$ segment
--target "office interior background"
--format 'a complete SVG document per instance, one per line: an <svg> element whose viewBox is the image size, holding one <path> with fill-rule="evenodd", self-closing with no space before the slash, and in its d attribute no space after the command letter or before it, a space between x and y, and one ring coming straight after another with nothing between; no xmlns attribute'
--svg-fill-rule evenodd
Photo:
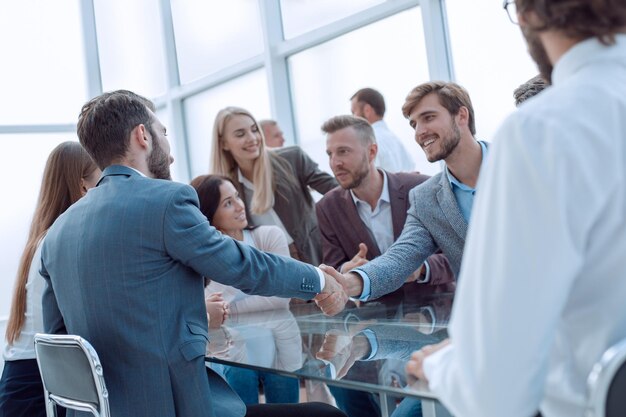
<svg viewBox="0 0 626 417"><path fill-rule="evenodd" d="M350 112L350 98L357 89L368 86L380 90L387 103L386 121L415 159L416 169L431 176L440 170L439 164L429 164L413 139L413 132L399 110L411 88L429 80L454 80L468 89L475 109L478 138L490 141L502 120L514 109L512 91L538 72L529 57L519 29L509 21L498 0L47 0L0 0L0 141L3 157L0 166L0 185L4 196L0 205L0 329L4 346L4 330L8 317L17 267L27 236L47 155L58 143L77 139L75 126L82 103L106 90L129 89L156 101L158 118L166 125L175 162L172 167L173 179L182 183L208 171L212 127L217 110L233 104L248 109L259 119L276 118L283 130L288 144L299 144L325 170L329 171L321 125L329 117Z"/></svg>

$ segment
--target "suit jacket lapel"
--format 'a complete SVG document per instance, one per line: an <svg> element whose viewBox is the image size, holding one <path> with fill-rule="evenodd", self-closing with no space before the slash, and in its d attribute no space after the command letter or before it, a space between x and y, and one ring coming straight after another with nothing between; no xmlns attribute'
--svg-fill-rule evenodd
<svg viewBox="0 0 626 417"><path fill-rule="evenodd" d="M404 227L404 222L400 220L406 218L407 205L406 200L407 193L405 190L406 185L397 180L394 174L387 172L388 185L391 208L394 241L398 239Z"/></svg>
<svg viewBox="0 0 626 417"><path fill-rule="evenodd" d="M458 235L463 239L465 239L467 231L467 224L461 213L445 171L441 172L440 189L437 193L437 200L445 216L449 223Z"/></svg>
<svg viewBox="0 0 626 417"><path fill-rule="evenodd" d="M359 215L355 204L349 191L347 190L342 190L340 201L342 208L341 212L345 215L350 227L356 234L360 242L366 243L368 249L367 253L367 257L369 260L381 255L380 250L377 245L368 228L363 223Z"/></svg>

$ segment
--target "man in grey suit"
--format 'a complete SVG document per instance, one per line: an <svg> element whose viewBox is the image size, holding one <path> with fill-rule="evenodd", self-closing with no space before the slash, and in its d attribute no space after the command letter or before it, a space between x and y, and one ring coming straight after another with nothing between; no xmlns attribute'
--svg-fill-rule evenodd
<svg viewBox="0 0 626 417"><path fill-rule="evenodd" d="M218 375L205 368L204 359L208 339L202 275L250 293L310 299L318 293L317 301L333 311L332 304L340 305L345 297L338 284L309 265L278 256L268 255L224 236L211 227L198 208L197 194L190 186L170 181L169 166L172 162L165 128L155 116L153 103L128 91L116 91L96 97L83 106L78 124L79 140L104 172L98 184L81 202L70 207L50 229L42 249L42 273L48 284L43 299L45 332L78 334L90 341L100 356L110 395L111 414L117 416L144 416L213 417L273 414L278 415L337 415L335 410L316 404L276 406L270 410L262 407L248 408Z"/></svg>
<svg viewBox="0 0 626 417"><path fill-rule="evenodd" d="M326 271L333 274L344 286L349 295L364 300L377 298L396 289L432 254L439 248L446 256L455 275L459 272L467 228L480 170L487 158L487 145L475 139L474 113L470 98L465 89L455 83L429 82L418 86L410 92L402 109L404 115L415 130L415 140L422 148L430 162L445 161L445 169L411 191L409 196L410 206L402 234L384 254L370 262L342 275L327 266Z"/></svg>

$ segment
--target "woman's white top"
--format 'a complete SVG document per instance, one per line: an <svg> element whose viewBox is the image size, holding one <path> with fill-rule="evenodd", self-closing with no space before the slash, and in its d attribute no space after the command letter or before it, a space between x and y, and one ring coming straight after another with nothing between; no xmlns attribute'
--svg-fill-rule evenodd
<svg viewBox="0 0 626 417"><path fill-rule="evenodd" d="M236 288L213 281L205 288L205 297L216 292L221 292L225 301L229 303L232 314L256 311L268 310L288 307L289 303L289 298L273 297L267 297L255 295L249 295ZM257 227L251 230L243 230L243 242L262 251L284 256L289 257L289 249L285 235L279 227L266 225Z"/></svg>
<svg viewBox="0 0 626 417"><path fill-rule="evenodd" d="M31 261L26 287L26 302L25 321L19 337L15 341L14 343L5 345L3 353L3 357L5 361L9 361L29 359L35 359L34 340L34 334L43 332L42 297L46 284L43 277L39 273L41 261L41 250L44 238L39 243Z"/></svg>

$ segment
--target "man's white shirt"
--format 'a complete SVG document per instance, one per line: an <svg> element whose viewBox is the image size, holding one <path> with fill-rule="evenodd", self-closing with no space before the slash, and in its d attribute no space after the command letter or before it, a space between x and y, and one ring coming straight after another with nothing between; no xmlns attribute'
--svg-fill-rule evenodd
<svg viewBox="0 0 626 417"><path fill-rule="evenodd" d="M375 162L376 166L390 172L410 172L415 170L415 163L411 158L408 152L400 140L387 126L383 119L372 123L378 147L378 153Z"/></svg>
<svg viewBox="0 0 626 417"><path fill-rule="evenodd" d="M476 203L473 211L449 330L452 344L427 358L423 366L431 389L456 416L533 416L539 406L544 417L582 417L584 412L586 380L593 365L607 348L626 336L626 261L626 66L626 35L618 35L617 46L605 47L594 39L577 44L557 62L553 74L554 85L526 103L506 121L497 133L486 169L481 175Z"/></svg>

